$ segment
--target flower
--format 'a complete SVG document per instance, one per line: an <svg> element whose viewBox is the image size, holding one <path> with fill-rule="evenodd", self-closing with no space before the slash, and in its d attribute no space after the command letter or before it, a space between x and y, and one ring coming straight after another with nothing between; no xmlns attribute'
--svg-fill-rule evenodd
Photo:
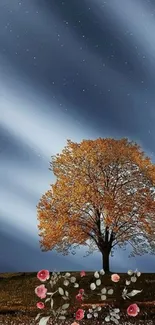
<svg viewBox="0 0 155 325"><path fill-rule="evenodd" d="M79 289L79 293L81 294L84 294L84 289Z"/></svg>
<svg viewBox="0 0 155 325"><path fill-rule="evenodd" d="M114 282L118 282L120 280L120 276L117 274L112 274L111 276L111 280Z"/></svg>
<svg viewBox="0 0 155 325"><path fill-rule="evenodd" d="M136 314L138 314L140 310L138 306L136 305L138 304L131 304L127 309L127 313L129 316L133 316L134 317L138 315Z"/></svg>
<svg viewBox="0 0 155 325"><path fill-rule="evenodd" d="M81 278L82 277L86 275L85 271L81 271L80 274Z"/></svg>
<svg viewBox="0 0 155 325"><path fill-rule="evenodd" d="M76 320L80 320L84 318L84 310L82 309L78 309L76 312Z"/></svg>
<svg viewBox="0 0 155 325"><path fill-rule="evenodd" d="M37 304L37 308L41 309L45 308L45 306L43 302L38 302Z"/></svg>
<svg viewBox="0 0 155 325"><path fill-rule="evenodd" d="M61 278L60 271L56 274L52 273L56 276L50 279L50 274L48 270L42 270L37 273L37 278L43 282L49 279L50 284L52 288L59 278ZM44 284L42 284L35 288L35 294L41 299L46 298L46 295L50 295L52 297L58 290L60 295L64 295L64 290L60 287L54 292L47 292L47 289ZM115 308L113 312L111 309L110 316L105 317L105 321L108 322L112 319L117 325L120 318L118 314L119 309ZM127 309L127 315L135 317L140 311L139 307L133 303ZM75 314L75 320L71 325L79 325L76 320L81 321L85 316L85 310L81 309L78 309ZM134 296L143 290L133 290L129 293L125 286L123 290L122 295L123 299L129 298ZM96 294L101 296L101 300L107 300L107 294L112 295L113 293L113 289L102 288L100 294ZM100 305L96 310L96 305L92 305L92 309L89 309L89 314L86 314L87 318L92 318L92 311L94 317L98 317L98 313L101 309ZM99 278L99 273L96 271L94 274L96 284L91 282L90 287L91 290L95 290L97 286L101 284L101 280ZM127 274L131 276L131 280L126 280L126 285L129 285L131 281L142 274L136 270L135 272L129 270ZM78 301L84 300L85 296L87 297L89 296L85 294L85 290L81 287L75 296ZM41 302L41 301L36 304L37 308L41 309L45 309L45 303L51 299L51 308L53 308L53 299L49 298L44 301L46 302ZM119 274L112 274L110 279L114 282L119 282L120 278ZM69 283L68 279L71 275L70 273L66 273L63 277L65 278L63 284L67 286ZM70 283L72 283L75 288L79 287L79 284L75 282L76 278L72 276L70 279ZM82 277L86 275L85 271L81 271L80 276ZM68 291L65 291L65 296L68 297L69 294ZM100 270L100 274L104 275L104 270ZM37 314L36 321L40 316L42 314ZM69 304L64 304L65 310ZM46 320L49 319L49 315ZM85 305L82 305L81 308ZM44 321L44 317L42 320Z"/></svg>
<svg viewBox="0 0 155 325"><path fill-rule="evenodd" d="M82 293L81 295L80 293L76 295L76 299L79 301L82 301L83 299Z"/></svg>
<svg viewBox="0 0 155 325"><path fill-rule="evenodd" d="M46 298L47 288L46 290L45 284L44 286L43 284L35 288L35 292L38 297L42 299L45 298Z"/></svg>
<svg viewBox="0 0 155 325"><path fill-rule="evenodd" d="M40 281L44 282L49 279L50 275L48 270L41 270L37 273L37 277Z"/></svg>

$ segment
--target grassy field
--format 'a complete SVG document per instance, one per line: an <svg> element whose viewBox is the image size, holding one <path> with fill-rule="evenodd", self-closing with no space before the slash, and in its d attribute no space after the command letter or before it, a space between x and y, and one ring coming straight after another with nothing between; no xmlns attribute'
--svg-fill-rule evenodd
<svg viewBox="0 0 155 325"><path fill-rule="evenodd" d="M134 323L139 325L141 321L145 321L153 320L155 325L155 274L148 273L143 274L138 278L136 283L132 283L129 287L130 291L134 289L143 290L142 292L129 300L124 300L121 296L122 291L125 286L125 281L130 279L129 275L119 273L120 277L120 281L116 284L111 281L111 276L107 274L101 277L102 284L94 291L90 290L90 283L97 281L94 277L94 272L86 272L86 276L81 278L79 272L68 271L71 275L76 277L79 288L74 288L72 284L65 288L63 284L62 277L57 283L52 290L51 290L50 286L45 284L50 292L56 290L58 286L63 287L69 292L69 300L70 306L68 310L68 320L72 318L76 310L81 307L81 302L78 302L75 297L81 287L83 288L88 296L82 303L84 305L80 308L86 309L90 308L89 304L93 304L108 303L116 307L120 308L125 318L127 306L136 301L139 306L141 311L137 318L130 320L133 321L139 321L139 323ZM34 319L39 312L36 303L41 300L36 296L34 291L37 286L42 283L37 278L35 273L6 273L4 274L0 274L0 324L33 324ZM113 288L114 290L114 294L109 296L105 302L100 300L100 296L96 295L104 286L108 289ZM56 309L60 306L65 303L57 292L54 296L54 309ZM43 312L47 315L49 311L48 302L47 305ZM61 275L65 274L67 272L61 272ZM92 320L86 321L92 324ZM7 319L11 322L6 323ZM79 324L82 324L81 320Z"/></svg>

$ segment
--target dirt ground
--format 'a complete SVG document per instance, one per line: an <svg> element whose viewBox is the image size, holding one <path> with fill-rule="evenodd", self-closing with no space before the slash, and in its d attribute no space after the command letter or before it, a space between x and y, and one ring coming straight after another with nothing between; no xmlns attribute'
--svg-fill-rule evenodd
<svg viewBox="0 0 155 325"><path fill-rule="evenodd" d="M36 286L40 285L42 283L36 278L36 273L10 273L0 274L0 324L17 325L27 324L32 325L39 323L34 319L39 312L36 306L38 299L34 291ZM112 283L109 275L104 275L102 278L102 286L114 288L114 293L106 302L121 309L121 317L119 325L128 325L133 324L141 325L139 324L155 325L155 274L148 273L150 274L143 274L138 278L136 283L133 283L130 287L130 291L134 289L143 290L141 293L127 301L121 298L121 293L125 285L125 280L130 278L127 274L120 274L121 280L116 284ZM84 301L84 306L80 308L86 309L90 308L88 304L103 303L100 299L100 296L96 296L97 291L96 289L94 294L90 289L90 283L94 282L93 272L87 272L85 277L81 278L79 272L70 272L72 276L75 276L80 286L76 290L70 287L68 289L70 296L70 307L68 316L65 322L52 319L47 324L70 324L75 321L74 314L81 304L76 301L75 296L78 292L79 288L83 288L88 294L88 299ZM127 316L126 311L127 307L135 301L140 307L140 314L136 317L131 317ZM102 324L102 315L104 318L106 311L106 307L98 319L84 319L78 322L81 324L92 324ZM60 295L55 295L54 303L56 307L60 305ZM50 312L47 306L44 310L44 316ZM59 286L61 286L61 278L59 281ZM106 324L115 324L113 323L105 323Z"/></svg>

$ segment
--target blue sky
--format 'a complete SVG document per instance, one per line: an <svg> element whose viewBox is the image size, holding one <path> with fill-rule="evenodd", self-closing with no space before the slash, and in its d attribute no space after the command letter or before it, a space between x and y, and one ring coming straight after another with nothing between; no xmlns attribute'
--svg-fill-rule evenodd
<svg viewBox="0 0 155 325"><path fill-rule="evenodd" d="M63 149L67 139L79 142L83 139L94 139L98 137L126 137L139 143L154 161L154 152L155 134L154 130L155 114L154 106L155 100L155 77L154 73L155 63L155 24L154 20L155 8L153 1L144 1L110 0L106 1L98 0L77 1L73 0L59 1L1 0L0 6L0 162L0 272L37 271L42 268L62 270L92 270L101 268L101 257L99 252L84 258L84 249L80 248L75 255L63 257L53 251L45 253L40 252L36 213L36 206L42 194L48 189L54 178L48 169L51 155L58 153ZM125 271L129 268L137 268L144 272L153 272L155 268L155 257L149 255L128 259L128 251L117 250L111 261L111 269L117 271Z"/></svg>

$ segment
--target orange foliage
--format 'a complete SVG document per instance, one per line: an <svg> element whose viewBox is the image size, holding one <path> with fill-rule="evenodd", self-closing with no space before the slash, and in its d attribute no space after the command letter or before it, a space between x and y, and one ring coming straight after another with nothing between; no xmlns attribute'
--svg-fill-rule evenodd
<svg viewBox="0 0 155 325"><path fill-rule="evenodd" d="M52 157L50 167L57 179L56 183L43 195L37 207L41 242L41 247L45 250L56 248L60 252L66 252L72 244L78 244L87 245L88 238L95 244L94 249L103 247L107 240L105 236L105 230L108 229L109 235L109 241L111 233L115 234L111 243L111 248L117 244L121 244L128 241L132 244L137 239L137 246L133 248L138 251L142 235L149 245L153 242L155 226L155 195L153 189L155 185L155 167L137 144L129 141L126 139L117 140L109 138L104 139L100 138L95 140L84 140L80 143L75 143L69 140L67 142L67 146L63 149L62 153Z"/></svg>

